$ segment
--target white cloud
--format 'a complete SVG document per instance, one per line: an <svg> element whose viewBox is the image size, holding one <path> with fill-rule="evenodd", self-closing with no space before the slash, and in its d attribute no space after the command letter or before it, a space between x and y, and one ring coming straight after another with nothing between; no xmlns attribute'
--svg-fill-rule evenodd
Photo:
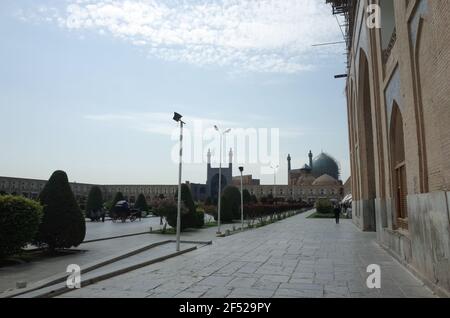
<svg viewBox="0 0 450 318"><path fill-rule="evenodd" d="M122 127L125 129L132 129L148 133L169 136L177 135L178 131L177 124L171 120L173 113L157 112L127 112L125 113L86 115L84 118L88 120ZM243 129L255 129L266 128L269 130L273 128L279 128L281 137L288 138L302 136L311 132L306 129L302 129L289 127L249 127L248 124L242 122L229 120L219 120L211 118L195 116L189 116L182 119L188 123L185 128L193 134L198 135L210 134L208 131L213 130L214 125L217 125L223 129L232 128L234 132ZM268 121L266 117L256 115L253 117L263 121Z"/></svg>
<svg viewBox="0 0 450 318"><path fill-rule="evenodd" d="M202 66L214 65L231 67L232 69L257 72L296 73L310 69L315 65L319 54L331 54L330 48L313 49L312 44L340 39L340 32L324 1L312 0L174 0L170 1L154 0L67 0L65 7L57 9L40 7L34 14L39 14L46 19L50 18L62 27L70 30L91 31L101 34L109 34L135 45L148 48L149 56L168 61L173 61Z"/></svg>
<svg viewBox="0 0 450 318"><path fill-rule="evenodd" d="M171 136L178 133L177 125L173 120L172 122L173 113L155 112L144 112L140 113L134 112L129 113L109 114L86 115L84 119L105 123L109 123L114 125L118 125L126 129L133 129L144 132L154 134ZM225 120L217 120L209 118L190 116L182 119L188 123L186 129L188 130L192 130L192 133L203 134L205 130L212 129L215 124L227 128L239 126L239 123ZM198 130L201 126L202 130Z"/></svg>

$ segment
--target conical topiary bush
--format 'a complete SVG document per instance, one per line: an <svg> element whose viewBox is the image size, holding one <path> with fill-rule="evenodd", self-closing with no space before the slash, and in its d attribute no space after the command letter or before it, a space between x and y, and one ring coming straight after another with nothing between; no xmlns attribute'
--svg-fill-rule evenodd
<svg viewBox="0 0 450 318"><path fill-rule="evenodd" d="M95 216L95 214L102 210L103 206L103 197L102 192L99 186L93 186L90 190L86 206L86 216L91 218Z"/></svg>
<svg viewBox="0 0 450 318"><path fill-rule="evenodd" d="M55 171L52 175L39 196L39 200L44 208L42 222L37 233L35 241L39 245L46 245L53 251L58 248L68 248L75 247L82 243L85 237L86 230L85 219L76 201L68 180L66 173L62 171Z"/></svg>

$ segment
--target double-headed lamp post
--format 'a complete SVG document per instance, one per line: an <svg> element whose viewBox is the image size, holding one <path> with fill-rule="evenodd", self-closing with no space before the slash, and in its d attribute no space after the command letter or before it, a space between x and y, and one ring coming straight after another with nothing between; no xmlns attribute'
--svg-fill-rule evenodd
<svg viewBox="0 0 450 318"><path fill-rule="evenodd" d="M271 167L274 171L274 187L273 192L274 190L274 194L273 196L275 200L277 194L276 193L276 178L277 170L279 167L279 165L271 165Z"/></svg>
<svg viewBox="0 0 450 318"><path fill-rule="evenodd" d="M243 191L243 175L244 167L239 167L240 172L241 176L240 180L241 182L241 231L245 230L244 229L244 208Z"/></svg>
<svg viewBox="0 0 450 318"><path fill-rule="evenodd" d="M220 235L221 233L221 186L222 178L222 152L223 136L231 131L231 129L228 129L222 132L216 124L214 127L217 132L219 132L220 138L220 151L219 178L218 199L218 230L217 234Z"/></svg>
<svg viewBox="0 0 450 318"><path fill-rule="evenodd" d="M178 192L178 196L177 215L176 238L176 251L179 252L180 250L180 244L181 222L181 193L182 171L182 165L183 143L183 127L185 123L181 120L182 117L183 116L175 112L173 118L176 122L180 123L180 146L179 159L180 157L179 166L179 171Z"/></svg>

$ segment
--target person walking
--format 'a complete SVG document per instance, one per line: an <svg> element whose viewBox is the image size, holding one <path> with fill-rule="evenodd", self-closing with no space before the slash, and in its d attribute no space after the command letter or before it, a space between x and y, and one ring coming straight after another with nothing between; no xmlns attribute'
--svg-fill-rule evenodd
<svg viewBox="0 0 450 318"><path fill-rule="evenodd" d="M341 210L339 205L335 205L334 212L336 223L337 224L341 223L340 222L340 218Z"/></svg>

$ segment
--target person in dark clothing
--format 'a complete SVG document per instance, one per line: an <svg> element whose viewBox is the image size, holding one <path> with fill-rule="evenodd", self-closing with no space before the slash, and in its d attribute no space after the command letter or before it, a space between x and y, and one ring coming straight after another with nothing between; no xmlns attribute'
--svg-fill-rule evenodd
<svg viewBox="0 0 450 318"><path fill-rule="evenodd" d="M339 224L340 220L341 209L339 205L336 205L334 209L334 213L336 222L336 224Z"/></svg>

